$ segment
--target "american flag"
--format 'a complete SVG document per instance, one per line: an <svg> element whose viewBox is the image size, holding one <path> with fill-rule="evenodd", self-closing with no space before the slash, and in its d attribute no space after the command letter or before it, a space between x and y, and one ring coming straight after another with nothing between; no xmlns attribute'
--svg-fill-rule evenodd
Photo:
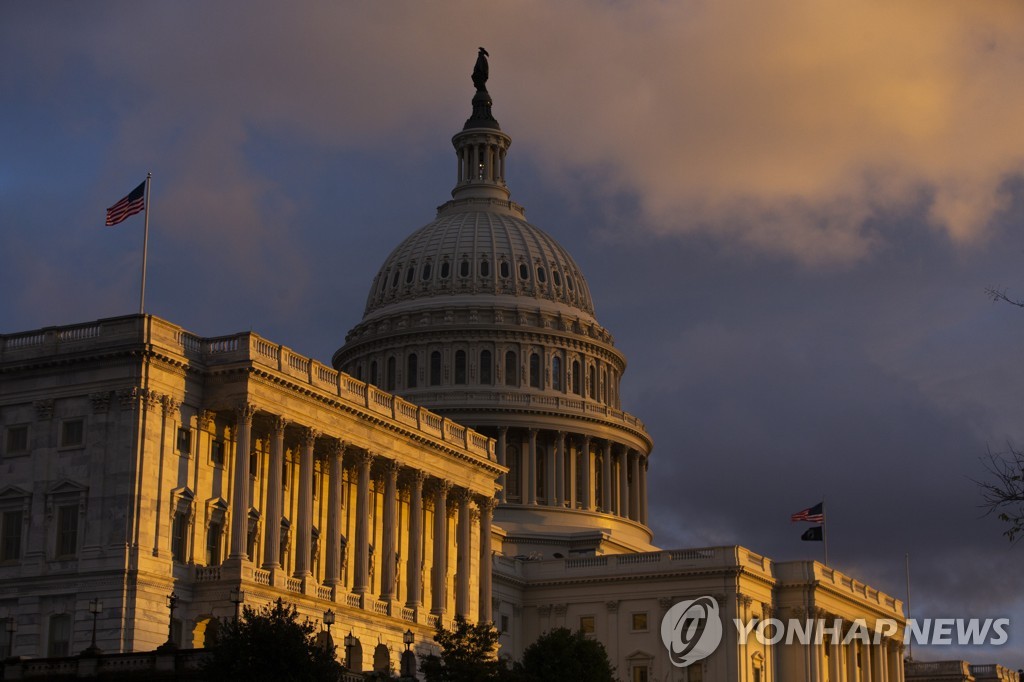
<svg viewBox="0 0 1024 682"><path fill-rule="evenodd" d="M823 523L824 521L823 502L793 514L791 515L791 522L804 521L815 523Z"/></svg>
<svg viewBox="0 0 1024 682"><path fill-rule="evenodd" d="M144 181L123 198L107 209L106 214L106 226L113 226L133 215L143 211L145 208L145 181Z"/></svg>

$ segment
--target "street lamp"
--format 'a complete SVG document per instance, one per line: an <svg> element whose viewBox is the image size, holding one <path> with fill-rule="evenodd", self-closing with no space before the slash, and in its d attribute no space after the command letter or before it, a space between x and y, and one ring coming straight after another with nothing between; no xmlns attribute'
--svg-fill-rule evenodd
<svg viewBox="0 0 1024 682"><path fill-rule="evenodd" d="M88 655L97 655L101 652L96 645L96 631L97 617L103 610L103 601L97 598L95 598L89 601L89 610L92 615L92 628L91 645L82 653Z"/></svg>
<svg viewBox="0 0 1024 682"><path fill-rule="evenodd" d="M177 605L178 597L174 591L166 597L166 604L169 609L168 638L166 642L157 649L159 650L173 650L177 648L173 638L174 611Z"/></svg>
<svg viewBox="0 0 1024 682"><path fill-rule="evenodd" d="M405 645L407 653L409 651L410 647L414 642L414 633L410 630L412 629L408 629L403 635L403 641Z"/></svg>
<svg viewBox="0 0 1024 682"><path fill-rule="evenodd" d="M229 599L235 606L235 621L237 622L239 618L241 604L244 603L245 597L245 591L239 588L232 588L229 595Z"/></svg>
<svg viewBox="0 0 1024 682"><path fill-rule="evenodd" d="M328 636L330 634L331 626L335 623L335 613L330 609L324 611L323 622L327 627Z"/></svg>
<svg viewBox="0 0 1024 682"><path fill-rule="evenodd" d="M352 652L358 641L354 636L350 629L350 633L344 638L344 643L346 651L346 666L351 672L352 668Z"/></svg>
<svg viewBox="0 0 1024 682"><path fill-rule="evenodd" d="M401 657L401 674L403 678L415 679L415 673L416 661L415 654L410 650L410 646L414 643L415 637L410 628L403 635L403 642L406 648Z"/></svg>

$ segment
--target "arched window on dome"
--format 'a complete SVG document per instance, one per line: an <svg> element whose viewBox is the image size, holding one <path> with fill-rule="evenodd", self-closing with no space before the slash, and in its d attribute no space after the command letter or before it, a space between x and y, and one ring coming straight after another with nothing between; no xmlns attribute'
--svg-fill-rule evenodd
<svg viewBox="0 0 1024 682"><path fill-rule="evenodd" d="M493 383L492 372L493 362L491 352L490 350L482 350L480 353L480 383L483 385L490 385Z"/></svg>
<svg viewBox="0 0 1024 682"><path fill-rule="evenodd" d="M556 355L552 359L552 389L558 391L562 391L562 358Z"/></svg>
<svg viewBox="0 0 1024 682"><path fill-rule="evenodd" d="M572 367L572 392L578 395L582 395L581 390L581 370L579 360L573 360Z"/></svg>
<svg viewBox="0 0 1024 682"><path fill-rule="evenodd" d="M529 281L529 268L527 264L522 261L519 265L519 279L525 281Z"/></svg>
<svg viewBox="0 0 1024 682"><path fill-rule="evenodd" d="M468 258L463 258L460 263L459 276L462 278L468 278L470 275L470 264Z"/></svg>
<svg viewBox="0 0 1024 682"><path fill-rule="evenodd" d="M455 362L454 383L460 385L466 384L466 379L467 373L466 369L467 365L467 358L465 350L457 350L455 354Z"/></svg>
<svg viewBox="0 0 1024 682"><path fill-rule="evenodd" d="M369 372L368 383L377 386L378 384L378 368L377 361L373 360L370 364Z"/></svg>
<svg viewBox="0 0 1024 682"><path fill-rule="evenodd" d="M394 356L388 356L386 366L385 386L385 390L394 392L396 384L396 360Z"/></svg>
<svg viewBox="0 0 1024 682"><path fill-rule="evenodd" d="M406 271L405 280L405 284L412 284L414 277L414 271L415 269L413 265L410 265Z"/></svg>
<svg viewBox="0 0 1024 682"><path fill-rule="evenodd" d="M487 259L483 259L480 263L479 269L481 278L486 278L490 277L490 264Z"/></svg>
<svg viewBox="0 0 1024 682"><path fill-rule="evenodd" d="M429 281L432 269L432 266L430 262L426 262L423 266L421 274L421 279L424 281Z"/></svg>
<svg viewBox="0 0 1024 682"><path fill-rule="evenodd" d="M446 260L442 262L440 269L440 279L444 280L448 279L450 275L450 262Z"/></svg>
<svg viewBox="0 0 1024 682"><path fill-rule="evenodd" d="M407 356L406 387L409 388L416 388L418 379L417 375L418 371L418 355L415 353L411 353Z"/></svg>
<svg viewBox="0 0 1024 682"><path fill-rule="evenodd" d="M529 378L530 386L534 388L541 388L541 364L539 354L535 353L531 353L529 361Z"/></svg>
<svg viewBox="0 0 1024 682"><path fill-rule="evenodd" d="M561 275L559 271L553 267L552 270L552 274L553 282L556 287L562 287L562 282Z"/></svg>
<svg viewBox="0 0 1024 682"><path fill-rule="evenodd" d="M590 365L588 371L588 397L592 399L596 399L597 392L596 379L596 369L594 365Z"/></svg>
<svg viewBox="0 0 1024 682"><path fill-rule="evenodd" d="M499 273L501 278L505 279L509 278L510 274L510 267L508 261L502 260L499 266Z"/></svg>
<svg viewBox="0 0 1024 682"><path fill-rule="evenodd" d="M396 266L392 279L391 284L391 288L393 289L397 287L400 275L400 270Z"/></svg>
<svg viewBox="0 0 1024 682"><path fill-rule="evenodd" d="M505 361L504 365L505 373L505 384L508 386L519 386L518 367L517 356L515 351L509 350L505 354Z"/></svg>
<svg viewBox="0 0 1024 682"><path fill-rule="evenodd" d="M570 292L574 291L574 280L572 276L567 276L566 279L567 286Z"/></svg>
<svg viewBox="0 0 1024 682"><path fill-rule="evenodd" d="M430 386L437 386L441 385L441 353L438 351L434 351L430 355L429 380Z"/></svg>
<svg viewBox="0 0 1024 682"><path fill-rule="evenodd" d="M537 281L541 284L545 284L547 280L545 267L541 266L537 266Z"/></svg>

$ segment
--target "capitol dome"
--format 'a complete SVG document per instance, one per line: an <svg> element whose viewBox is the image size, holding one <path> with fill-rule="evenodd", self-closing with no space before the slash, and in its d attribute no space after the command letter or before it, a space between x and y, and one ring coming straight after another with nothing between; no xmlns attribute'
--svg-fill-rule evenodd
<svg viewBox="0 0 1024 682"><path fill-rule="evenodd" d="M646 471L652 443L641 420L621 410L619 386L627 362L608 331L599 325L586 279L568 251L544 231L526 221L523 207L511 201L505 178L506 157L511 141L492 116L492 101L485 87L487 61L483 53L477 63L472 115L452 140L456 155L456 181L451 200L438 207L436 218L404 239L384 261L370 287L363 319L351 330L333 358L334 367L496 439L496 458L509 472L501 478L495 520L505 532L505 552L532 556L581 555L650 550L651 532L647 526Z"/></svg>

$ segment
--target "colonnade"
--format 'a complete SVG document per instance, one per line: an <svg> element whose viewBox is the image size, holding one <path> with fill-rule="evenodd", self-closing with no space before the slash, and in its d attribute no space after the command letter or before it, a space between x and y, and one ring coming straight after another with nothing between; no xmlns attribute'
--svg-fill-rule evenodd
<svg viewBox="0 0 1024 682"><path fill-rule="evenodd" d="M326 554L323 566L323 585L337 589L343 586L342 541L353 551L350 593L361 596L372 592L371 555L380 557L380 601L390 603L396 600L400 567L405 581L405 607L418 610L424 606L423 599L425 493L433 500L432 576L430 582L430 613L442 616L448 610L449 554L455 544L459 559L454 578L455 614L471 619L471 589L478 586L478 620L491 621L491 521L495 500L491 496L454 485L442 475L414 465L430 460L417 449L415 464L347 444L341 437L329 436L311 427L291 424L282 416L269 416L269 451L262 569L281 572L281 520L284 516L283 483L286 426L292 436L298 432L298 499L292 579L307 581L313 579L314 506L313 501L315 463L319 454L321 470L326 474ZM252 451L254 406L247 403L236 410L236 452L233 475L232 510L250 510L250 457L244 455ZM248 553L248 514L234 512L231 519L229 560L256 560ZM379 547L373 550L370 524L372 479L376 478L382 501ZM354 536L351 542L344 541L344 514L351 501L345 500L343 478L346 467L354 483ZM456 543L448 542L449 517L456 515ZM479 548L478 575L472 575L472 545ZM408 516L404 519L398 508L399 499L408 500Z"/></svg>
<svg viewBox="0 0 1024 682"><path fill-rule="evenodd" d="M497 429L496 456L500 465L509 467L509 474L499 476L498 502L559 507L612 514L647 525L647 455L624 444L583 434L533 428L512 428L503 426Z"/></svg>

